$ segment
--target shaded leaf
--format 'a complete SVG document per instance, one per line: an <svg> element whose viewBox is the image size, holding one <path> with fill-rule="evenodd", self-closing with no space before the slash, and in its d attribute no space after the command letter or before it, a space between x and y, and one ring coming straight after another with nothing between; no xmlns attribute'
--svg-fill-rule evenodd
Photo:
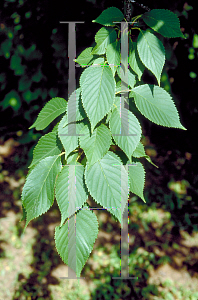
<svg viewBox="0 0 198 300"><path fill-rule="evenodd" d="M54 156L50 156L46 158L41 161L32 169L28 175L22 191L22 202L26 212L27 212L26 227L31 220L47 212L52 205L54 200L54 189L56 177L59 172L60 172L61 168L61 162L59 154Z"/></svg>
<svg viewBox="0 0 198 300"><path fill-rule="evenodd" d="M143 14L142 17L145 23L154 30L159 33L165 37L171 38L178 37L184 37L183 33L181 32L179 19L176 14L166 9L154 9L150 11Z"/></svg>
<svg viewBox="0 0 198 300"><path fill-rule="evenodd" d="M105 26L108 26L115 25L114 21L117 22L119 22L123 20L124 16L123 14L118 8L114 7L109 7L101 13L97 19L92 21L93 22L95 22Z"/></svg>

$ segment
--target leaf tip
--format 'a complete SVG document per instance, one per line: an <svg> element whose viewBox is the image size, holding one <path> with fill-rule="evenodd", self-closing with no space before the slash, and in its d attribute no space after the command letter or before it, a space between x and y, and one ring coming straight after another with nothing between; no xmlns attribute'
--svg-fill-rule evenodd
<svg viewBox="0 0 198 300"><path fill-rule="evenodd" d="M146 202L146 201L144 197L142 199L145 204Z"/></svg>

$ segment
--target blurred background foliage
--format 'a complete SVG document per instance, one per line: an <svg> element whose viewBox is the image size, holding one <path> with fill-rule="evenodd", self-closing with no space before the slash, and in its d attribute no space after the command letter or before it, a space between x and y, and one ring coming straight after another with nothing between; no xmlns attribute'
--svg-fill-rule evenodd
<svg viewBox="0 0 198 300"><path fill-rule="evenodd" d="M111 276L118 276L118 269L109 266L119 265L119 248L112 243L107 260L103 259L108 252L108 247L98 245L89 262L94 262L92 268L88 263L83 272L100 278L92 292L92 299L137 299L198 299L195 291L183 291L182 287L174 291L174 284L169 281L161 284L162 293L153 282L147 283L149 276L147 271L172 261L173 252L167 250L171 249L177 252L181 245L181 230L191 235L198 230L198 188L198 176L197 172L198 158L196 138L198 110L197 102L198 86L198 38L197 13L194 1L146 0L139 2L151 8L166 8L176 13L180 20L181 29L187 39L164 39L166 54L166 62L162 75L161 84L172 96L177 107L182 123L187 129L186 131L158 126L148 121L136 111L137 116L141 122L144 136L143 142L147 153L159 169L142 159L146 172L145 198L148 203L144 204L137 197L133 198L130 210L131 216L130 231L135 237L130 257L131 267L130 273L139 278L135 283L112 281ZM86 0L79 2L71 1L33 0L1 0L0 5L0 124L0 181L3 193L1 199L1 217L6 217L6 213L13 209L17 216L16 224L6 233L5 240L14 236L14 247L22 247L20 236L23 228L18 222L21 217L21 208L20 193L28 167L31 162L33 149L40 137L52 129L57 120L42 131L38 132L34 129L28 129L33 123L44 104L54 97L68 98L68 25L58 23L62 21L84 21L84 24L76 24L76 50L77 56L87 47L93 45L95 33L102 27L92 22L106 7L115 6L123 10L123 2L119 0ZM30 225L40 231L33 246L35 260L30 261L34 272L18 274L14 299L52 299L47 292L47 287L43 280L54 266L60 265L60 258L51 252L54 245L42 224L56 221L48 217L41 216ZM189 270L198 270L197 262L191 252L183 261ZM110 233L118 228L113 220L105 223L99 219L101 228ZM58 291L59 299L73 299L75 288L68 294ZM133 16L146 12L140 6L133 4ZM151 73L145 72L142 79L146 82L155 83ZM60 217L56 206L52 208L57 223ZM76 85L83 69L76 67ZM3 259L6 255L0 246L0 254ZM79 292L78 299L88 299ZM157 244L159 247L158 252L154 250ZM45 257L41 259L41 253L45 253ZM164 213L162 218L160 214L162 209ZM159 255L160 250L165 254ZM137 234L138 230L144 234ZM14 258L10 257L12 264Z"/></svg>

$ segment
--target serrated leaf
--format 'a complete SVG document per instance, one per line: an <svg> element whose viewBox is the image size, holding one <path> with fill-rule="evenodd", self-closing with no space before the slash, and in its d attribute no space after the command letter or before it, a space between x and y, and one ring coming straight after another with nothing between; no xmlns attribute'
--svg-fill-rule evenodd
<svg viewBox="0 0 198 300"><path fill-rule="evenodd" d="M55 243L57 250L63 261L67 265L76 272L77 277L80 277L80 274L90 254L93 249L94 244L98 234L98 223L96 215L88 209L89 210L82 210L77 213L76 218L76 236L74 228L70 228L68 232L68 222L61 227L56 226L55 231ZM68 246L72 244L72 249ZM71 258L68 261L68 255ZM72 250L74 246L76 250ZM72 256L72 254L76 254L76 258L74 255Z"/></svg>
<svg viewBox="0 0 198 300"><path fill-rule="evenodd" d="M116 41L113 43L108 45L107 48L106 52L107 60L112 70L113 74L114 76L116 71L116 70L118 66L120 66L121 55L120 48L120 41Z"/></svg>
<svg viewBox="0 0 198 300"><path fill-rule="evenodd" d="M180 23L179 19L176 14L166 9L154 9L150 11L143 14L142 17L145 23L154 30L159 33L165 37L171 38L178 37L184 37L184 36L181 31L180 27Z"/></svg>
<svg viewBox="0 0 198 300"><path fill-rule="evenodd" d="M118 8L114 7L109 7L101 13L97 19L92 21L93 22L95 22L105 26L108 26L115 25L114 21L117 22L119 22L123 20L124 16L123 14Z"/></svg>
<svg viewBox="0 0 198 300"><path fill-rule="evenodd" d="M81 208L88 198L88 194L85 188L84 180L84 166L76 161L75 165L68 166L64 166L58 176L56 183L55 194L56 192L56 198L61 214L61 226L63 225L64 221L72 215Z"/></svg>
<svg viewBox="0 0 198 300"><path fill-rule="evenodd" d="M44 159L37 164L30 172L27 178L22 191L22 202L27 213L26 226L25 224L25 228L31 220L47 212L52 205L54 200L54 189L56 177L59 172L60 172L61 168L61 162L59 154L54 156L50 156Z"/></svg>
<svg viewBox="0 0 198 300"><path fill-rule="evenodd" d="M141 60L144 65L154 74L157 79L159 86L160 84L160 79L162 71L165 61L165 50L163 45L161 41L153 34L149 32L141 30L138 36L137 45L138 53Z"/></svg>
<svg viewBox="0 0 198 300"><path fill-rule="evenodd" d="M68 123L80 121L87 117L87 116L82 105L81 96L81 88L77 88L70 96L68 102L66 113L66 121L63 126L63 127L67 125L68 125ZM68 118L68 110L69 112L69 121Z"/></svg>
<svg viewBox="0 0 198 300"><path fill-rule="evenodd" d="M30 168L37 164L43 159L49 156L52 156L60 154L62 149L62 146L57 134L57 131L53 131L49 133L40 138L33 152L33 160L30 166L28 167Z"/></svg>
<svg viewBox="0 0 198 300"><path fill-rule="evenodd" d="M123 227L122 217L128 198L128 175L119 157L115 153L108 151L106 155L102 159L98 161L88 169L88 165L86 165L85 172L85 182L89 191L91 195L95 200L98 203L108 210L112 214L118 219Z"/></svg>
<svg viewBox="0 0 198 300"><path fill-rule="evenodd" d="M140 142L139 142L136 148L133 153L133 157L139 158L145 156L146 155L144 147L142 143Z"/></svg>
<svg viewBox="0 0 198 300"><path fill-rule="evenodd" d="M143 73L145 69L145 67L142 63L139 57L137 49L137 44L136 42L132 42L131 38L129 38L129 64L131 68L138 76L139 81L140 81Z"/></svg>
<svg viewBox="0 0 198 300"><path fill-rule="evenodd" d="M67 158L68 155L74 150L78 147L78 136L80 132L80 130L84 127L84 123L80 123L70 124L65 127L63 127L66 122L66 114L61 120L58 127L58 135L64 147L66 153L65 157ZM74 129L73 125L75 125L76 128L76 132Z"/></svg>
<svg viewBox="0 0 198 300"><path fill-rule="evenodd" d="M116 143L124 152L128 157L131 163L131 157L133 152L136 148L140 140L141 136L141 127L137 118L127 109L123 108L121 112L121 109L120 98L116 96L115 106L116 106L114 110L112 112L110 119L110 124L109 122L111 132ZM113 134L121 134L120 136ZM121 119L121 114L122 112L122 117Z"/></svg>
<svg viewBox="0 0 198 300"><path fill-rule="evenodd" d="M114 102L115 94L115 81L111 70L109 66L105 65L106 66L96 67L92 66L87 68L84 72L83 83L81 79L82 96L82 100L83 106L91 124L91 130L92 132L98 122L101 121L111 108ZM87 77L86 75L87 72Z"/></svg>
<svg viewBox="0 0 198 300"><path fill-rule="evenodd" d="M108 151L111 144L111 134L108 128L103 124L102 124L96 128L90 136L90 131L88 125L87 125L82 129L80 133L85 135L84 136L80 136L79 140L80 146L84 151L87 158L88 164L89 162L89 167L104 156L107 152Z"/></svg>
<svg viewBox="0 0 198 300"><path fill-rule="evenodd" d="M130 191L138 196L146 203L143 193L145 181L145 171L143 166L140 162L136 162L136 163L128 166L128 172L130 180ZM129 162L126 163L129 164Z"/></svg>
<svg viewBox="0 0 198 300"><path fill-rule="evenodd" d="M87 77L89 72L93 72L92 71L91 65L90 67L86 68L82 73L79 80L80 83L80 87L82 87L82 86L85 81L86 77Z"/></svg>
<svg viewBox="0 0 198 300"><path fill-rule="evenodd" d="M81 53L75 61L80 65L80 66L85 67L91 62L94 57L95 56L91 54L91 53L93 49L93 47L89 47L87 48L81 52Z"/></svg>
<svg viewBox="0 0 198 300"><path fill-rule="evenodd" d="M115 42L117 37L117 34L114 28L107 28L103 27L96 33L95 37L96 45L92 51L91 55L92 54L96 54L100 55L101 54L105 54L107 46L110 44Z"/></svg>
<svg viewBox="0 0 198 300"><path fill-rule="evenodd" d="M136 106L141 113L147 118L158 125L162 125L162 126L178 128L186 130L186 128L181 125L176 107L173 101L171 95L162 88L158 86L145 84L134 88L130 93L130 96L134 97Z"/></svg>
<svg viewBox="0 0 198 300"><path fill-rule="evenodd" d="M33 125L28 129L30 129L35 127L37 131L38 130L42 130L46 128L54 119L66 111L67 106L67 102L65 99L57 97L56 97L54 98L53 98L43 107L38 116L36 120Z"/></svg>
<svg viewBox="0 0 198 300"><path fill-rule="evenodd" d="M123 80L124 76L122 67L118 67L117 69L117 73L121 80L122 79L126 84L128 88L129 85L132 89L133 88L136 82L136 79L134 74L129 70L128 71L128 83L127 83Z"/></svg>
<svg viewBox="0 0 198 300"><path fill-rule="evenodd" d="M150 157L147 155L146 155L143 144L140 142L139 142L137 146L132 155L133 157L138 158L142 157L146 158L148 162L155 166L157 168L159 167L157 166L152 162Z"/></svg>

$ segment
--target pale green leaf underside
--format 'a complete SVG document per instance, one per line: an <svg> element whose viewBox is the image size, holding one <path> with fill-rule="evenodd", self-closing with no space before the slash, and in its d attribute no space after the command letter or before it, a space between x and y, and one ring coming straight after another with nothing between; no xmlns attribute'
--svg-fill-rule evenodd
<svg viewBox="0 0 198 300"><path fill-rule="evenodd" d="M36 130L42 130L46 128L54 119L66 111L67 106L67 102L66 100L62 98L56 97L57 98L52 98L42 109L39 114L36 120L32 126L29 129L36 127Z"/></svg>
<svg viewBox="0 0 198 300"><path fill-rule="evenodd" d="M64 221L82 207L82 206L88 198L88 194L85 189L85 185L83 180L84 174L84 166L77 162L75 163L77 164L68 166L64 166L58 176L56 183L55 194L56 192L56 198L61 214L61 226L63 225Z"/></svg>
<svg viewBox="0 0 198 300"><path fill-rule="evenodd" d="M175 105L173 101L171 96L162 88L158 86L145 84L134 88L130 93L130 96L134 97L136 106L141 113L147 118L158 125L162 125L162 126L178 128L186 130L180 123L179 116Z"/></svg>
<svg viewBox="0 0 198 300"><path fill-rule="evenodd" d="M66 121L64 125L62 126L66 126L68 123L80 121L87 117L87 116L82 105L81 98L81 88L77 88L70 96L68 102L66 116ZM69 115L69 120L68 118Z"/></svg>
<svg viewBox="0 0 198 300"><path fill-rule="evenodd" d="M162 71L165 61L165 50L163 45L161 41L153 34L149 32L141 30L138 36L137 45L138 53L141 60L144 65L154 74L157 79L159 86L160 84L160 79Z"/></svg>
<svg viewBox="0 0 198 300"><path fill-rule="evenodd" d="M60 172L61 168L61 162L59 154L54 156L50 156L40 161L30 173L27 178L22 192L22 201L27 214L26 227L30 221L48 211L52 205L54 200L54 189L56 177L59 172Z"/></svg>
<svg viewBox="0 0 198 300"><path fill-rule="evenodd" d="M112 106L114 102L115 92L115 81L111 70L109 66L105 65L105 66L94 67L94 66L89 67L84 71L83 80L81 80L82 96L82 103L86 113L90 121L91 125L92 132L98 122L102 120L104 116L108 113ZM87 77L86 75L87 72Z"/></svg>
<svg viewBox="0 0 198 300"><path fill-rule="evenodd" d="M95 22L105 26L109 26L114 25L116 24L112 22L119 22L123 20L124 16L120 10L118 8L114 7L109 7L101 13L97 19L92 21L93 22Z"/></svg>
<svg viewBox="0 0 198 300"><path fill-rule="evenodd" d="M108 45L107 48L106 52L107 60L112 70L114 76L116 71L116 70L118 66L120 66L121 55L120 50L120 41L117 41L113 43Z"/></svg>
<svg viewBox="0 0 198 300"><path fill-rule="evenodd" d="M171 38L180 37L184 37L181 31L180 27L180 23L178 18L177 15L170 11L165 9L154 9L150 11L145 13L142 17L145 23L154 30L159 33L165 37Z"/></svg>
<svg viewBox="0 0 198 300"><path fill-rule="evenodd" d="M88 189L91 195L95 200L98 203L108 210L112 214L117 218L122 226L122 215L126 204L128 199L128 175L119 157L114 153L108 151L106 155L102 159L98 161L88 169L88 165L86 165L85 172L85 181Z"/></svg>
<svg viewBox="0 0 198 300"><path fill-rule="evenodd" d="M122 149L129 159L131 162L131 157L133 152L136 148L140 140L141 136L141 127L137 118L127 109L123 108L121 112L121 110L119 97L116 97L115 108L112 112L110 119L110 129L114 139L117 145ZM120 136L118 135L113 135L116 134L121 134ZM133 135L128 135L131 134Z"/></svg>
<svg viewBox="0 0 198 300"><path fill-rule="evenodd" d="M84 123L80 123L70 124L65 127L63 127L66 122L66 114L61 120L58 127L58 135L64 147L66 153L65 157L67 158L68 155L74 150L78 147L78 138L80 131L84 126ZM74 126L75 124L75 128Z"/></svg>
<svg viewBox="0 0 198 300"><path fill-rule="evenodd" d="M145 171L143 166L140 162L136 162L131 165L128 166L128 172L130 180L130 191L138 196L145 202L146 202L143 194L145 179ZM129 162L126 163L129 164Z"/></svg>
<svg viewBox="0 0 198 300"><path fill-rule="evenodd" d="M129 39L129 44L130 48L129 55L129 64L132 70L138 75L138 79L141 80L141 77L145 69L145 67L142 63L139 57L137 49L137 43L135 42L132 43L132 41L130 37Z"/></svg>
<svg viewBox="0 0 198 300"><path fill-rule="evenodd" d="M103 27L96 33L95 38L96 44L97 44L92 51L92 54L96 54L101 55L99 54L104 54L108 45L115 42L117 37L117 36L116 32L114 28L107 28Z"/></svg>
<svg viewBox="0 0 198 300"><path fill-rule="evenodd" d="M68 236L68 222L61 227L56 226L55 231L55 243L57 250L63 261L67 265L76 272L77 277L80 277L80 274L90 254L93 249L94 244L98 234L98 223L96 215L88 209L86 210L82 210L77 213L76 218L76 236L75 231L70 225L69 232L69 239ZM70 259L68 261L68 255Z"/></svg>
<svg viewBox="0 0 198 300"><path fill-rule="evenodd" d="M54 131L53 129L53 131L41 137L36 146L33 152L33 160L30 166L28 167L30 168L37 164L43 159L49 156L52 156L57 155L61 153L62 146L57 134L57 131Z"/></svg>
<svg viewBox="0 0 198 300"><path fill-rule="evenodd" d="M81 134L84 134L84 136L80 136L79 140L80 146L84 151L87 158L88 164L89 162L89 167L104 156L107 152L108 151L111 144L111 134L109 129L103 124L102 124L94 130L91 136L90 135L90 131L88 125L84 125L86 126L81 130Z"/></svg>

